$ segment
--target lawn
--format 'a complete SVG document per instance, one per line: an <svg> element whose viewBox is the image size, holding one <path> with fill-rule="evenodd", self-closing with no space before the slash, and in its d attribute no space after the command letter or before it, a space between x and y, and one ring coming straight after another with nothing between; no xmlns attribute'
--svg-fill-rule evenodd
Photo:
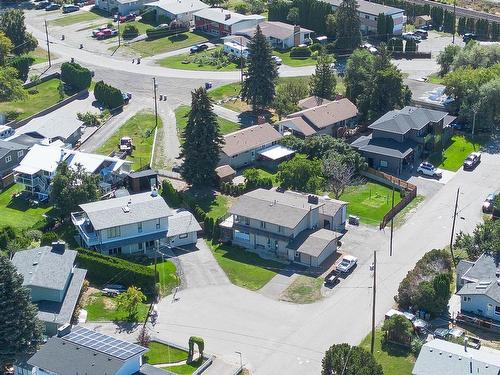
<svg viewBox="0 0 500 375"><path fill-rule="evenodd" d="M257 254L247 251L242 248L223 244L215 244L209 241L208 244L212 250L215 258L232 283L238 286L251 290L258 290L268 283L280 270L284 269L287 265L282 263L261 258Z"/></svg>
<svg viewBox="0 0 500 375"><path fill-rule="evenodd" d="M442 153L437 153L433 154L429 157L429 161L439 168L440 168L452 171L457 171L462 167L464 160L471 152L478 151L485 140L481 138L477 138L473 142L470 136L454 135L451 139L451 143Z"/></svg>
<svg viewBox="0 0 500 375"><path fill-rule="evenodd" d="M28 95L25 99L17 101L0 102L0 112L15 112L18 114L16 118L17 120L21 120L39 112L44 109L49 107L61 101L61 99L58 88L60 82L59 79L54 78L33 87L28 90ZM29 91L33 92L30 95Z"/></svg>
<svg viewBox="0 0 500 375"><path fill-rule="evenodd" d="M151 56L179 49L207 41L207 39L204 35L192 32L187 32L153 40L145 40L132 43L128 47L142 56Z"/></svg>
<svg viewBox="0 0 500 375"><path fill-rule="evenodd" d="M170 363L175 363L187 360L188 356L188 352L156 341L151 341L148 346L149 351L144 354L144 362L152 365Z"/></svg>
<svg viewBox="0 0 500 375"><path fill-rule="evenodd" d="M292 283L283 293L280 297L281 300L287 301L299 304L307 304L315 302L322 298L321 291L321 287L323 283L323 278L315 278L303 275L299 275Z"/></svg>
<svg viewBox="0 0 500 375"><path fill-rule="evenodd" d="M442 77L437 73L433 73L428 76L427 77L429 83L438 84L443 84L443 82L444 78Z"/></svg>
<svg viewBox="0 0 500 375"><path fill-rule="evenodd" d="M177 127L177 131L182 141L182 135L187 125L187 115L191 107L186 105L181 105L175 110L175 114ZM220 128L221 133L224 135L235 131L240 129L240 124L230 121L219 116L217 116L217 120Z"/></svg>
<svg viewBox="0 0 500 375"><path fill-rule="evenodd" d="M233 71L239 69L238 65L233 62L228 62L227 65L221 66L212 65L206 62L208 58L210 58L214 50L209 50L194 54L187 53L168 57L164 59L158 61L158 64L163 67L175 69L194 70L219 71Z"/></svg>
<svg viewBox="0 0 500 375"><path fill-rule="evenodd" d="M50 21L50 23L56 26L66 26L78 23L91 21L98 20L102 20L102 22L107 22L107 21L111 22L112 21L107 19L95 12L91 11L79 11L69 15L65 15L62 17Z"/></svg>
<svg viewBox="0 0 500 375"><path fill-rule="evenodd" d="M290 50L281 51L277 50L274 50L272 54L281 58L284 65L286 65L294 67L298 67L316 65L317 60L312 58L312 57L299 58L295 58L290 56Z"/></svg>
<svg viewBox="0 0 500 375"><path fill-rule="evenodd" d="M96 152L101 154L108 155L114 150L116 150L121 138L124 136L128 136L132 138L135 148L132 153L125 159L133 162L132 169L137 170L143 166L148 165L151 159L151 155L154 139L155 118L154 114L148 111L140 111L122 125L103 145L98 148ZM162 122L159 117L158 122L159 129L162 127Z"/></svg>
<svg viewBox="0 0 500 375"><path fill-rule="evenodd" d="M172 262L168 261L163 261L165 262L157 263L157 272L159 276L159 280L161 291L161 295L165 296L172 293L173 289L178 285L178 279L176 273L176 267ZM154 269L154 264L147 266Z"/></svg>
<svg viewBox="0 0 500 375"><path fill-rule="evenodd" d="M0 227L7 226L11 226L15 228L23 229L31 227L38 222L44 219L44 215L50 211L52 207L47 205L37 206L39 207L31 207L28 201L20 198L12 198L12 195L23 190L23 186L20 184L15 184L9 188L0 192Z"/></svg>
<svg viewBox="0 0 500 375"><path fill-rule="evenodd" d="M36 49L28 54L30 57L34 58L34 65L46 62L48 61L48 56L47 51L39 47L36 48ZM58 57L55 54L51 52L51 59L54 60Z"/></svg>
<svg viewBox="0 0 500 375"><path fill-rule="evenodd" d="M260 178L271 178L274 187L280 186L276 178L277 174L277 172L266 168L260 167L254 167L252 166L244 169L252 168L257 170ZM243 174L244 171L240 172Z"/></svg>
<svg viewBox="0 0 500 375"><path fill-rule="evenodd" d="M114 298L108 297L100 293L97 293L90 296L89 297L84 308L88 313L87 318L88 321L129 321L128 315L126 311L117 308L116 300ZM141 303L139 306L137 315L130 320L133 321L142 322L146 319L149 308L149 305L145 303Z"/></svg>
<svg viewBox="0 0 500 375"><path fill-rule="evenodd" d="M392 344L382 344L382 333L380 329L376 329L375 336L374 356L376 360L382 367L385 375L411 375L415 360L415 358L407 348ZM370 351L371 345L371 334L370 334L364 338L359 346L369 351Z"/></svg>
<svg viewBox="0 0 500 375"><path fill-rule="evenodd" d="M165 367L162 368L166 370L167 370L176 374L185 375L190 375L192 374L205 362L203 358L199 358L199 359L189 363L181 365Z"/></svg>
<svg viewBox="0 0 500 375"><path fill-rule="evenodd" d="M184 193L185 199L189 201L191 206L197 205L207 213L208 217L214 218L214 219L222 217L226 214L229 207L229 199L226 195L215 194L211 191L199 190L189 190Z"/></svg>
<svg viewBox="0 0 500 375"><path fill-rule="evenodd" d="M122 34L124 29L125 29L126 25L132 25L138 28L139 35L147 33L146 32L146 30L154 27L158 25L156 24L152 24L144 22L141 20L137 20L135 21L129 21L124 23L120 23L120 30Z"/></svg>
<svg viewBox="0 0 500 375"><path fill-rule="evenodd" d="M359 216L362 223L374 225L378 225L379 223L392 206L392 192L391 188L385 186L374 182L368 182L364 184L347 187L345 191L340 197L340 199L349 203L347 210L348 210L348 214ZM395 191L395 204L397 204L401 199L399 192Z"/></svg>

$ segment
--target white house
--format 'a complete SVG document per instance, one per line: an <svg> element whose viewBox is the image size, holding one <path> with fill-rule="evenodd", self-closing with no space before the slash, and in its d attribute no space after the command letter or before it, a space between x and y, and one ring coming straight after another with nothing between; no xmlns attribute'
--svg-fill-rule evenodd
<svg viewBox="0 0 500 375"><path fill-rule="evenodd" d="M168 217L168 227L166 244L171 247L175 247L195 244L197 241L197 234L202 228L193 215L188 211L180 209L174 212L174 214Z"/></svg>
<svg viewBox="0 0 500 375"><path fill-rule="evenodd" d="M96 7L109 13L118 13L121 15L125 15L129 13L138 11L144 7L144 5L149 3L153 0L96 0L95 5Z"/></svg>
<svg viewBox="0 0 500 375"><path fill-rule="evenodd" d="M159 1L154 1L147 4L146 7L149 9L155 8L156 12L156 17L164 16L169 18L171 20L176 20L182 22L189 22L193 21L193 14L196 12L209 7L210 6L199 0L157 0Z"/></svg>
<svg viewBox="0 0 500 375"><path fill-rule="evenodd" d="M216 36L222 37L237 33L238 31L256 26L264 21L265 17L258 15L244 15L221 8L206 8L194 13L195 28L199 31Z"/></svg>
<svg viewBox="0 0 500 375"><path fill-rule="evenodd" d="M310 38L313 31L305 28L302 28L298 25L291 25L286 23L275 21L265 21L258 24L263 34L274 48L285 49L303 44ZM235 32L236 35L242 35L252 39L256 31L256 26L246 29L240 30Z"/></svg>
<svg viewBox="0 0 500 375"><path fill-rule="evenodd" d="M235 58L240 58L242 57L246 59L249 55L249 50L247 46L249 39L243 36L235 36L233 35L222 38L224 42L223 47L223 52Z"/></svg>

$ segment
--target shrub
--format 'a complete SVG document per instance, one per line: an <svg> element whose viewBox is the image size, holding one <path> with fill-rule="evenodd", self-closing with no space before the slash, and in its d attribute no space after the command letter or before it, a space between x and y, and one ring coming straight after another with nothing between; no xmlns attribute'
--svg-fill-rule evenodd
<svg viewBox="0 0 500 375"><path fill-rule="evenodd" d="M137 27L134 25L129 25L126 25L123 31L123 38L127 39L131 39L136 37L139 35L139 31Z"/></svg>
<svg viewBox="0 0 500 375"><path fill-rule="evenodd" d="M24 82L28 79L29 69L30 71L30 66L34 63L35 59L31 57L26 55L21 55L23 56L17 56L13 58L13 59L9 61L9 66L13 67L17 70L19 79Z"/></svg>
<svg viewBox="0 0 500 375"><path fill-rule="evenodd" d="M48 246L52 244L54 242L58 240L58 235L54 232L45 232L41 237L41 246Z"/></svg>
<svg viewBox="0 0 500 375"><path fill-rule="evenodd" d="M306 46L302 46L300 47L293 47L290 52L290 56L296 58L306 58L311 56L311 52L312 53L310 48Z"/></svg>
<svg viewBox="0 0 500 375"><path fill-rule="evenodd" d="M417 45L415 41L413 40L407 40L405 46L405 52L416 52L417 50Z"/></svg>
<svg viewBox="0 0 500 375"><path fill-rule="evenodd" d="M43 235L43 234L40 230L34 229L29 229L24 232L24 236L31 242L36 241L40 241Z"/></svg>
<svg viewBox="0 0 500 375"><path fill-rule="evenodd" d="M409 345L412 337L412 331L413 329L412 324L405 316L399 315L395 315L383 322L382 330L384 333L384 340L398 343L404 345Z"/></svg>
<svg viewBox="0 0 500 375"><path fill-rule="evenodd" d="M181 205L182 201L182 194L177 191L173 186L169 180L163 180L162 185L162 195L165 200L170 206L174 207L178 207Z"/></svg>
<svg viewBox="0 0 500 375"><path fill-rule="evenodd" d="M323 46L319 43L315 43L311 45L310 44L309 49L313 52L320 51L322 47Z"/></svg>
<svg viewBox="0 0 500 375"><path fill-rule="evenodd" d="M234 10L238 13L242 14L246 14L249 13L249 7L246 3L242 2L239 2L241 3L237 3L234 7Z"/></svg>
<svg viewBox="0 0 500 375"><path fill-rule="evenodd" d="M186 27L182 27L178 28L165 28L157 29L151 28L146 30L146 34L148 39L153 40L151 39L156 39L176 34L183 33L188 31L190 30Z"/></svg>
<svg viewBox="0 0 500 375"><path fill-rule="evenodd" d="M105 106L111 109L115 109L119 107L123 106L124 102L123 97L121 91L107 84L102 81L96 83L94 90L94 95L97 101L101 103Z"/></svg>
<svg viewBox="0 0 500 375"><path fill-rule="evenodd" d="M72 87L77 90L82 90L87 89L91 86L92 75L89 69L83 67L76 63L65 62L61 66L61 80Z"/></svg>
<svg viewBox="0 0 500 375"><path fill-rule="evenodd" d="M421 338L414 338L411 343L411 352L415 355L413 356L418 357L419 354L422 347L425 342L426 341L419 339Z"/></svg>

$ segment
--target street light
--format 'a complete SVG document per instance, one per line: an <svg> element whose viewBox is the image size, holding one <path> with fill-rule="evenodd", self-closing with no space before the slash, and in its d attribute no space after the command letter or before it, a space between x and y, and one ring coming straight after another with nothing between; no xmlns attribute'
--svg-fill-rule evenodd
<svg viewBox="0 0 500 375"><path fill-rule="evenodd" d="M243 370L242 357L242 353L239 351L235 351L236 354L239 354L240 358L240 372L244 371Z"/></svg>

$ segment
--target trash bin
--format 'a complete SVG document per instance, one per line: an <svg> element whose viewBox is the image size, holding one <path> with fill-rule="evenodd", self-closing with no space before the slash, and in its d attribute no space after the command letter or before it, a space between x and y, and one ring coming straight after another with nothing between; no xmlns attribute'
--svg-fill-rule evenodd
<svg viewBox="0 0 500 375"><path fill-rule="evenodd" d="M349 215L349 216L348 220L349 224L354 225L359 225L359 217L353 215Z"/></svg>
<svg viewBox="0 0 500 375"><path fill-rule="evenodd" d="M205 85L205 89L207 89L207 90L211 88L212 88L212 82L206 82Z"/></svg>

